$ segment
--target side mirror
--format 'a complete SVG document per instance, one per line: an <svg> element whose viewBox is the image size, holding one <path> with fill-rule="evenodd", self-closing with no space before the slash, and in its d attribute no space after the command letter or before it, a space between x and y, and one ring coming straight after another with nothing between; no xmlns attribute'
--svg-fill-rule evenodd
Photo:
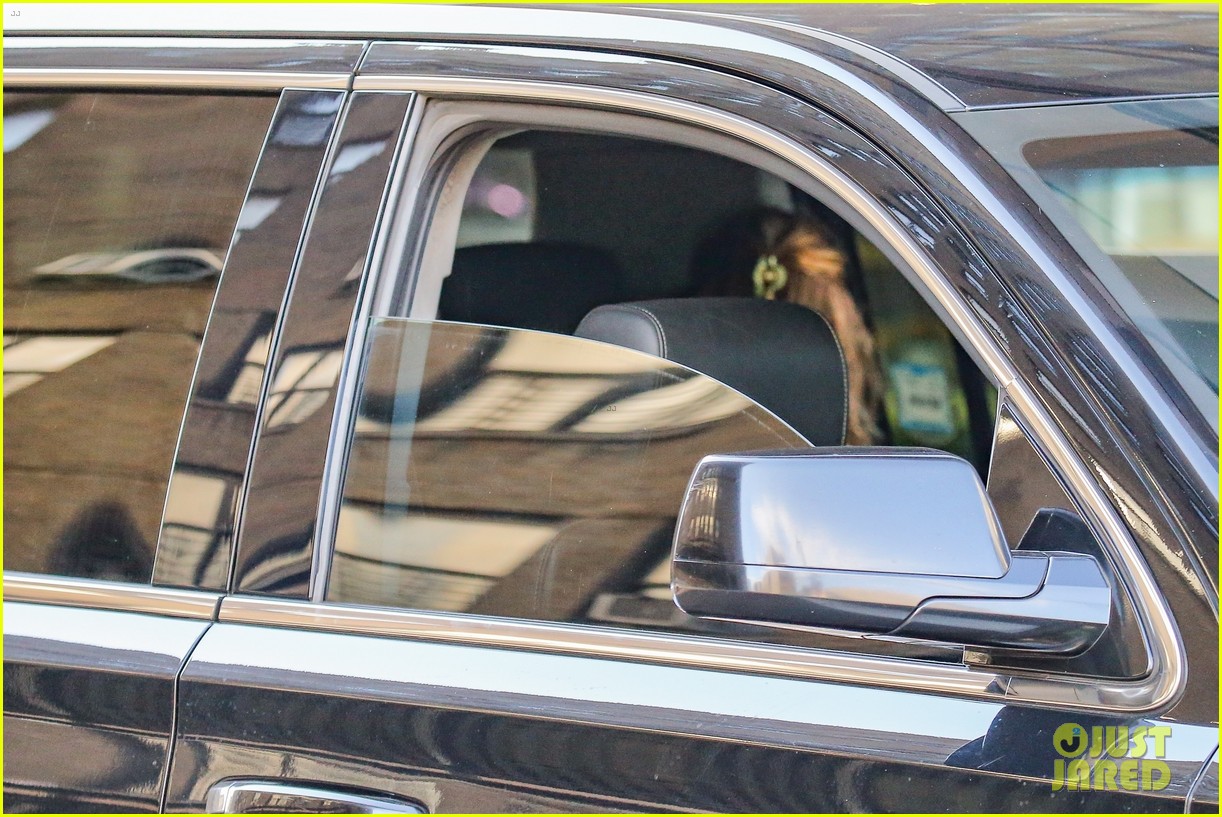
<svg viewBox="0 0 1222 817"><path fill-rule="evenodd" d="M936 450L888 448L827 448L809 452L784 451L704 457L692 476L676 529L672 567L672 593L679 608L694 616L812 627L850 633L1069 655L1085 651L1102 635L1111 615L1111 589L1099 564L1090 556L1059 552L1009 551L995 513L975 470L964 460Z"/></svg>

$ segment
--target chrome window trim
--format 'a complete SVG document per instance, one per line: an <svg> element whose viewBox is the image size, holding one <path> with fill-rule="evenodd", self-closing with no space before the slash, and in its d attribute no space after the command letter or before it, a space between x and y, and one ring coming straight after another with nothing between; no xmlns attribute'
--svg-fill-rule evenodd
<svg viewBox="0 0 1222 817"><path fill-rule="evenodd" d="M88 69L6 68L3 73L5 87L41 86L45 87L174 88L242 90L281 90L289 88L346 90L352 77L347 73L331 73L203 70L101 69Z"/></svg>
<svg viewBox="0 0 1222 817"><path fill-rule="evenodd" d="M352 98L350 91L342 101L338 117L327 144L314 183L313 191L306 209L291 266L268 341L268 355L255 408L251 442L248 448L243 479L235 498L234 527L226 583L228 593L237 590L238 551L243 531L250 476L254 467L265 410L273 382L273 368L279 350L293 291L324 188L340 144Z"/></svg>
<svg viewBox="0 0 1222 817"><path fill-rule="evenodd" d="M217 614L221 593L184 590L101 580L72 578L9 571L3 574L3 597L6 602L22 602L152 614L203 620L213 620Z"/></svg>
<svg viewBox="0 0 1222 817"><path fill-rule="evenodd" d="M1010 676L967 667L949 668L923 663L916 672L899 672L906 688L962 695L964 678L984 696L1010 702L1144 714L1169 706L1177 699L1186 684L1184 648L1168 607L1127 530L1067 441L1061 437L1030 385L1023 383L986 331L903 229L860 187L799 143L739 116L650 93L553 82L400 74L356 76L353 91L410 91L449 99L509 99L600 108L663 118L725 134L788 161L854 208L915 273L941 314L956 327L999 388L999 403L1007 396L1065 479L1092 527L1104 533L1129 583L1152 655L1149 674L1131 681L1071 678L1044 673ZM775 671L828 680L885 685L894 682L901 660L792 648L774 648L729 641L712 643L684 636L657 634L642 642L640 634L611 632L592 627L510 620L473 620L470 616L305 603L306 607L288 608L293 603L232 597L221 606L222 620L343 630L369 627L385 634L479 644L492 643L527 649L570 652L636 660L674 662L730 670ZM384 218L374 249L383 266L370 265L371 274L356 317L358 325L368 318L375 296L398 271L384 262L397 254L387 247L398 223L416 209L414 198L394 202L395 211ZM331 438L318 518L338 504L348 435ZM364 353L364 336L349 339L342 371L355 372ZM328 571L334 542L327 535L315 541L315 566ZM355 398L356 377L343 375L338 404L347 405ZM311 577L311 599L319 600L327 578L324 572ZM758 660L759 650L772 651L767 661ZM402 157L395 178L404 172Z"/></svg>
<svg viewBox="0 0 1222 817"><path fill-rule="evenodd" d="M329 184L341 175L332 173L335 157L354 136L351 132L354 116L359 124L361 117L353 112L358 106L377 98L388 99L397 98L405 101L403 117L397 127L394 151L387 156L386 175L376 193L378 200L369 223L369 240L360 244L366 248L361 263L362 276L357 294L330 301L332 308L346 309L343 304L352 303L350 316L346 324L340 374L335 386L328 390L328 401L335 403L347 378L357 376L347 368L353 356L349 351L362 315L358 306L365 290L364 274L379 243L380 229L387 190L393 186L395 168L406 144L416 97L413 92L348 93L341 119L333 137L311 208L304 240L299 247L271 345L271 363L263 381L256 425L256 437L247 466L248 477L240 498L239 522L231 571L230 590L235 591L242 587L244 553L258 551L259 545L249 545L249 527L253 524L251 509L263 486L259 483L257 465L266 452L260 450L264 443L265 403L288 338L301 328L292 318L294 300L319 282L304 281L307 272L318 274L311 248L311 237L325 215ZM331 441L339 431L335 424L350 412L341 402L330 411L331 420L325 450L331 451ZM310 483L325 484L330 461L321 455L323 462L317 475L309 474ZM317 549L311 546L311 584L316 573L315 561ZM310 507L316 522L323 506L320 502ZM362 201L370 201L375 194L372 182ZM307 338L304 346L317 347L321 341L317 338ZM344 263L342 272L356 268ZM261 517L265 508L260 508L254 517Z"/></svg>
<svg viewBox="0 0 1222 817"><path fill-rule="evenodd" d="M378 636L649 663L681 667L825 681L957 696L1004 704L1046 704L1079 710L1140 714L1153 709L1134 693L1143 691L1144 684L1098 683L1052 676L1041 676L1040 685L1015 686L1013 677L983 668L793 647L783 647L707 637L617 629L596 625L547 622L237 595L223 598L217 620L223 623L284 627L314 631Z"/></svg>
<svg viewBox="0 0 1222 817"><path fill-rule="evenodd" d="M597 625L571 624L363 606L328 602L321 603L236 595L223 599L217 620L224 623L283 626L320 631L409 638L492 647L635 660L691 667L798 677L828 677L812 671L813 658L837 680L919 690L926 685L918 680L932 673L941 692L993 698L1005 692L994 676L980 673L961 665L931 665L906 659L885 658L754 644L713 638L618 629Z"/></svg>
<svg viewBox="0 0 1222 817"><path fill-rule="evenodd" d="M384 189L361 276L362 289L352 314L339 377L336 383L335 405L320 486L320 500L317 510L308 597L316 602L323 599L329 574L335 528L338 522L339 503L330 501L329 486L335 485L335 496L339 497L346 468L346 457L338 460L335 455L336 440L342 437L346 442L355 421L355 403L348 398L355 395L359 385L360 363L364 353L365 322L369 314L371 294L377 289L369 283L371 272L381 270L385 264L388 224L395 220L391 211L408 182L402 169L412 151L425 105L419 95L412 92L388 173L389 182Z"/></svg>

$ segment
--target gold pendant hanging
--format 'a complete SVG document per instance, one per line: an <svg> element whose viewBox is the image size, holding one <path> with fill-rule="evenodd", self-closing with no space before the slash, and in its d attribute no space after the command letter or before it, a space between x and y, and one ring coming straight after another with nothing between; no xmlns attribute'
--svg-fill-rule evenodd
<svg viewBox="0 0 1222 817"><path fill-rule="evenodd" d="M777 293L786 287L788 275L786 268L780 263L775 255L768 255L760 258L755 267L752 275L754 286L755 295L770 300L775 299Z"/></svg>

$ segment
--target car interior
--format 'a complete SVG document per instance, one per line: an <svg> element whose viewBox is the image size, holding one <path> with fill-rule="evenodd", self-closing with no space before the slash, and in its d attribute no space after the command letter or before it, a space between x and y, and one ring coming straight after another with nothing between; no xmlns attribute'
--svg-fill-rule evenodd
<svg viewBox="0 0 1222 817"><path fill-rule="evenodd" d="M573 334L584 317L597 307L663 299L692 299L706 296L719 269L716 258L709 260L708 243L730 219L765 208L801 214L824 224L846 261L846 283L874 339L885 381L883 411L877 419L886 445L916 445L943 449L969 460L986 476L995 410L995 390L917 292L883 253L823 204L769 172L714 153L648 139L564 131L526 131L498 140L483 158L467 190L452 269L443 285L437 319ZM724 267L743 267L739 259L725 258Z"/></svg>

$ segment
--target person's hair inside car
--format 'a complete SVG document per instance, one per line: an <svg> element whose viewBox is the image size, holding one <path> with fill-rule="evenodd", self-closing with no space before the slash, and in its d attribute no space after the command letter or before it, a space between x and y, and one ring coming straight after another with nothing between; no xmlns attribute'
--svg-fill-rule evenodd
<svg viewBox="0 0 1222 817"><path fill-rule="evenodd" d="M750 296L785 300L815 310L827 320L839 341L845 360L849 386L846 442L851 445L880 445L884 436L877 422L885 386L877 358L874 339L845 280L846 258L831 230L817 218L767 207L728 219L700 244L693 260L694 280L704 281L703 294L713 295Z"/></svg>

